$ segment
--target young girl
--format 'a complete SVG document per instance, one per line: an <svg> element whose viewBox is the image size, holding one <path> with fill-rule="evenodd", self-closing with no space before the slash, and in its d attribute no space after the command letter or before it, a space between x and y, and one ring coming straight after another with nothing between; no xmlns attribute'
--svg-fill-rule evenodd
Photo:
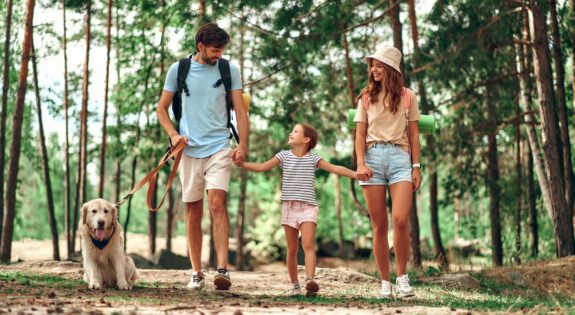
<svg viewBox="0 0 575 315"><path fill-rule="evenodd" d="M420 164L420 149L418 123L420 114L415 93L403 87L403 80L400 70L401 52L394 47L383 47L374 54L367 57L369 80L369 84L361 93L361 100L354 120L357 124L355 145L357 157L358 173L373 170L373 177L369 180L361 182L371 220L373 235L373 251L382 281L380 297L385 298L391 297L392 293L389 270L389 248L387 236L388 222L386 207L386 186L389 186L392 202L392 218L394 226L394 234L393 239L396 256L397 275L395 293L399 297L414 296L406 271L407 262L409 257L410 241L408 221L412 204L413 192L418 189L421 183Z"/></svg>
<svg viewBox="0 0 575 315"><path fill-rule="evenodd" d="M370 176L369 170L359 175L347 168L331 164L315 154L309 151L316 146L318 139L318 133L314 128L306 124L296 124L289 136L288 144L292 149L279 152L271 159L263 163L255 163L245 162L238 165L248 170L260 172L269 170L279 165L282 169L282 216L281 223L284 228L288 248L286 260L287 267L292 286L288 293L292 295L301 295L301 290L297 275L298 269L297 263L298 239L301 230L302 246L305 256L306 276L306 296L313 296L317 294L319 286L314 279L315 274L316 258L314 243L318 211L315 190L315 170L319 168L343 176L367 180Z"/></svg>

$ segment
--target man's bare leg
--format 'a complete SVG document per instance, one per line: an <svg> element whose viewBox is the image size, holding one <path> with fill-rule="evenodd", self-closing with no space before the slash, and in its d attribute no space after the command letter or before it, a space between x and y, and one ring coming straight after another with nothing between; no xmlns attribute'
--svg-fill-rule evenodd
<svg viewBox="0 0 575 315"><path fill-rule="evenodd" d="M191 264L192 266L193 275L201 275L201 256L203 237L202 238L201 224L203 212L203 199L197 200L199 201L185 203L187 207L186 220L186 235ZM201 285L191 283L187 286L190 288L199 288L203 287L203 282Z"/></svg>
<svg viewBox="0 0 575 315"><path fill-rule="evenodd" d="M208 190L208 203L213 223L212 222L213 229L212 234L214 238L214 243L217 259L218 269L227 269L229 240L229 219L227 209L227 191L216 189ZM222 290L227 290L231 285L231 281L227 272L223 273L218 272L214 280L217 289Z"/></svg>

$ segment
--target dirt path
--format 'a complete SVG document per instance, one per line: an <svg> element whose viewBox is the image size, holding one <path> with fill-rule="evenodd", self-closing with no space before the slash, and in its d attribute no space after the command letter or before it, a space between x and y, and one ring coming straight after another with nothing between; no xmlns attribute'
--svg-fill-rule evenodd
<svg viewBox="0 0 575 315"><path fill-rule="evenodd" d="M303 314L379 314L383 313L394 314L403 313L464 314L468 312L447 307L427 307L405 305L411 302L388 300L383 302L376 299L378 279L356 272L322 268L318 269L317 279L321 286L320 296L314 298L296 297L286 297L286 275L282 272L232 272L233 287L228 291L215 291L209 274L207 286L203 292L193 292L183 289L189 278L189 272L177 270L141 270L141 279L133 290L125 292L112 289L90 291L81 280L83 273L79 263L46 261L44 262L24 262L0 267L0 314L4 312L23 314L35 313L146 314L190 314L259 314L280 313Z"/></svg>

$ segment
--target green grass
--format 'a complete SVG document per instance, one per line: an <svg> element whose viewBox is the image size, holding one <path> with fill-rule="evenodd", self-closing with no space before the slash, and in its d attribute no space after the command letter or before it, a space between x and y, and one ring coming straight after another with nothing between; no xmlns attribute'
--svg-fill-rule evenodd
<svg viewBox="0 0 575 315"><path fill-rule="evenodd" d="M531 309L536 306L553 307L559 306L563 309L570 309L575 310L575 300L569 297L563 296L547 296L536 299L530 297L504 296L479 292L471 292L455 290L446 290L437 286L421 285L417 287L417 298L398 299L358 298L354 296L353 301L346 297L314 297L310 298L304 297L278 297L260 296L261 300L266 300L291 304L296 303L300 304L327 305L337 305L344 306L352 302L352 304L369 305L373 306L381 304L387 307L422 306L429 307L448 307L458 309L462 309L486 311L501 311L512 310Z"/></svg>
<svg viewBox="0 0 575 315"><path fill-rule="evenodd" d="M18 284L25 285L33 287L39 287L58 288L69 289L74 288L85 285L83 281L79 280L71 279L64 278L59 276L43 275L32 273L23 272L15 271L0 271L0 282L14 282Z"/></svg>

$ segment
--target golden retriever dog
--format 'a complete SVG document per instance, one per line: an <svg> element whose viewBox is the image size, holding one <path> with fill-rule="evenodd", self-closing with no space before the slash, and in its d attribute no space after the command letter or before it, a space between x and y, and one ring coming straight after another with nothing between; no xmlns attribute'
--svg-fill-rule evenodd
<svg viewBox="0 0 575 315"><path fill-rule="evenodd" d="M123 249L124 243L121 226L118 221L116 207L111 203L103 199L95 199L85 203L81 209L81 219L79 231L82 241L82 250L84 274L84 279L88 284L90 289L99 289L103 287L116 287L122 290L130 290L138 276L136 268L132 258L125 254Z"/></svg>

